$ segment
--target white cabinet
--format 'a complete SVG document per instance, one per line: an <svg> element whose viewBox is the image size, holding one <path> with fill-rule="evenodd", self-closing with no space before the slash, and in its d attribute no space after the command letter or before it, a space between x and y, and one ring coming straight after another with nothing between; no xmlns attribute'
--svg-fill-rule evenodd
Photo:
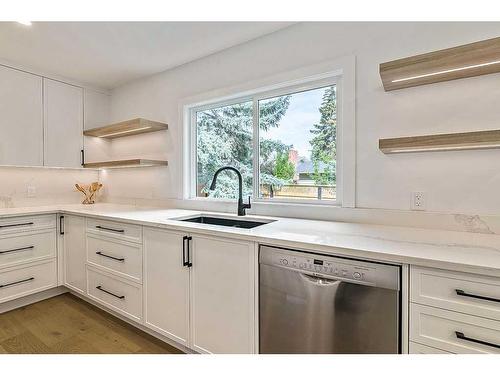
<svg viewBox="0 0 500 375"><path fill-rule="evenodd" d="M191 329L192 341L191 345L194 350L204 353L255 353L254 335L255 321L255 248L253 243L202 236L193 236L191 246Z"/></svg>
<svg viewBox="0 0 500 375"><path fill-rule="evenodd" d="M254 243L199 235L190 235L180 232L145 228L144 233L145 265L145 324L150 328L198 352L223 354L230 353L256 353L255 336L255 268L256 256ZM183 265L189 260L191 266Z"/></svg>
<svg viewBox="0 0 500 375"><path fill-rule="evenodd" d="M188 347L189 325L189 268L183 265L183 239L185 235L181 233L149 228L144 228L145 269L144 288L145 324L150 328Z"/></svg>
<svg viewBox="0 0 500 375"><path fill-rule="evenodd" d="M83 136L83 92L82 88L49 79L44 79L44 165L48 166L67 167L80 167L82 162Z"/></svg>
<svg viewBox="0 0 500 375"><path fill-rule="evenodd" d="M496 278L461 272L411 266L410 273L410 341L416 344L424 345L448 352L455 353L500 353L500 280Z"/></svg>
<svg viewBox="0 0 500 375"><path fill-rule="evenodd" d="M79 216L65 215L63 219L64 221L63 227L64 237L64 275L65 285L85 295L87 289L86 282L86 271L85 267L86 261L86 241L85 230L86 232L85 218Z"/></svg>
<svg viewBox="0 0 500 375"><path fill-rule="evenodd" d="M95 300L109 308L129 318L139 322L142 322L142 285L119 278L93 267L87 267L88 283L87 292L89 297Z"/></svg>
<svg viewBox="0 0 500 375"><path fill-rule="evenodd" d="M429 346L453 353L500 353L500 321L480 317L432 307L416 304L412 304L410 318L411 322L410 331L410 340L414 342Z"/></svg>
<svg viewBox="0 0 500 375"><path fill-rule="evenodd" d="M42 78L34 75L5 67L0 65L0 165L43 166L43 123L42 94Z"/></svg>

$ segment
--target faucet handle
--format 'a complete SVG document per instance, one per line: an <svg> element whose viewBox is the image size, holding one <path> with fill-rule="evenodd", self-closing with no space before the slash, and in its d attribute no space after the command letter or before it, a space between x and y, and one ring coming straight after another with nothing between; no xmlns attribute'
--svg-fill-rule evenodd
<svg viewBox="0 0 500 375"><path fill-rule="evenodd" d="M243 205L246 207L244 208L251 208L251 198L252 197L248 196L248 203Z"/></svg>

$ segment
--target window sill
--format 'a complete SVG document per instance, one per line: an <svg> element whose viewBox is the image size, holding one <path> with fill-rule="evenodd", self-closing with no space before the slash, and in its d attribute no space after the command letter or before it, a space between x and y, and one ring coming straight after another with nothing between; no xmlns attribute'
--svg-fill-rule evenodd
<svg viewBox="0 0 500 375"><path fill-rule="evenodd" d="M269 205L269 206L276 205L305 206L314 206L337 207L342 207L341 202L334 200L322 200L296 199L298 200L290 199L260 199L251 199L252 204L260 205L264 206ZM236 204L238 199L228 199L197 197L192 197L184 199L185 201L196 202L202 202L212 204L220 203L223 204ZM245 196L243 200L247 199Z"/></svg>

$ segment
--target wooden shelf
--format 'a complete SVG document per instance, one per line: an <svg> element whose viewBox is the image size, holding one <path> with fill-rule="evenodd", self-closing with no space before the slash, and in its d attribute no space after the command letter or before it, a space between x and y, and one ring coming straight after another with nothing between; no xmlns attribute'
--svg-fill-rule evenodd
<svg viewBox="0 0 500 375"><path fill-rule="evenodd" d="M491 130L487 131L482 131L462 133L444 134L383 139L379 139L379 149L386 154L391 153L400 153L417 152L434 151L457 150L484 149L500 148L500 130Z"/></svg>
<svg viewBox="0 0 500 375"><path fill-rule="evenodd" d="M86 130L82 133L86 136L91 136L110 139L146 133L159 131L168 129L168 124L163 123L140 118L130 120L121 122L94 129Z"/></svg>
<svg viewBox="0 0 500 375"><path fill-rule="evenodd" d="M115 168L143 167L162 166L167 166L168 162L164 160L159 160L137 159L131 159L127 160L121 160L101 162L89 163L84 164L84 168L102 168L104 169Z"/></svg>
<svg viewBox="0 0 500 375"><path fill-rule="evenodd" d="M500 37L486 40L460 46L396 60L380 64L380 74L385 91L389 91L416 86L481 75L500 72Z"/></svg>

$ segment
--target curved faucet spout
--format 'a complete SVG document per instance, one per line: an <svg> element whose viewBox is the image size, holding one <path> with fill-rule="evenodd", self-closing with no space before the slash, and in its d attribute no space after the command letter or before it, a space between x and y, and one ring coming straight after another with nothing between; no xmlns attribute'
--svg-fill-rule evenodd
<svg viewBox="0 0 500 375"><path fill-rule="evenodd" d="M226 166L218 169L215 173L209 189L213 191L216 187L216 183L219 173L225 170L229 170L233 171L237 174L238 180L238 216L245 216L245 210L251 208L250 198L249 196L248 203L249 204L243 203L242 192L242 187L243 181L242 176L239 170L231 166Z"/></svg>

